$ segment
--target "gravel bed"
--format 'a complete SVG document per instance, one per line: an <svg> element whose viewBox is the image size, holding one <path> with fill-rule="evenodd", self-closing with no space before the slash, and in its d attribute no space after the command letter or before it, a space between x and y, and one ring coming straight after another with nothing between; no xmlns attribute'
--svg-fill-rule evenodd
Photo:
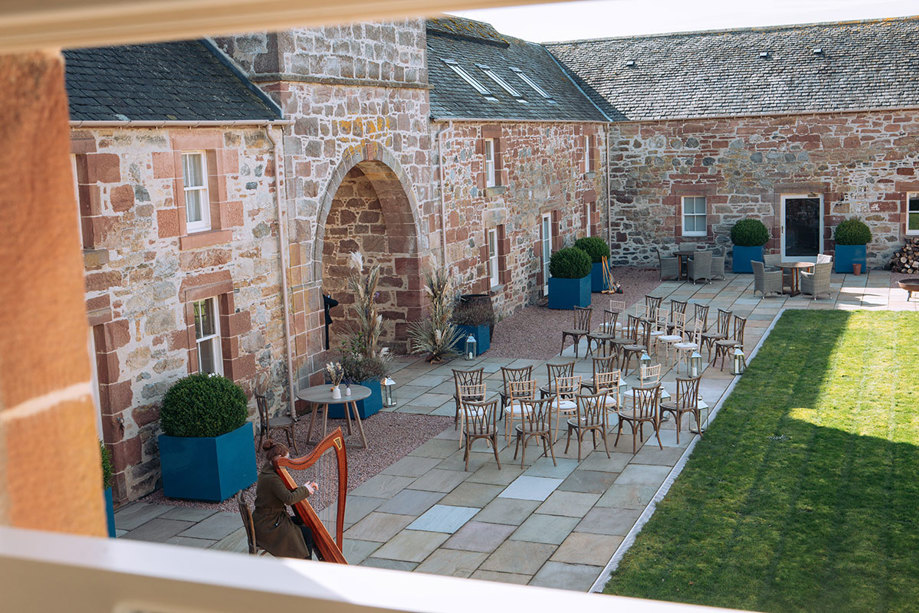
<svg viewBox="0 0 919 613"><path fill-rule="evenodd" d="M572 310L551 310L544 306L528 306L498 323L495 328L490 348L486 354L487 357L507 358L548 359L559 354L561 335L561 331L572 324ZM603 309L607 308L610 299L621 300L628 306L643 300L645 295L651 293L660 283L658 270L629 267L618 267L613 270L616 280L622 284L623 293L616 295L596 293L592 294L592 304L594 308L593 321L595 325L601 322ZM569 339L565 346L573 344Z"/></svg>
<svg viewBox="0 0 919 613"><path fill-rule="evenodd" d="M453 425L453 417L421 415L391 412L381 412L363 421L364 429L370 449L364 450L355 424L352 436L346 436L349 484L348 491L352 490L397 461L425 442ZM161 488L141 499L147 503L160 504L234 512L238 511L234 498L217 503L171 499L164 496ZM299 449L298 455L291 450L292 455L306 456L315 445L307 445L306 438L309 423L307 414L294 429ZM345 420L329 420L329 432L339 426L347 433ZM250 506L254 506L255 489L254 485L246 490L244 495ZM286 435L282 432L274 435L274 439L286 444ZM262 466L264 459L259 448L257 455L258 468ZM318 436L314 431L312 441L317 442Z"/></svg>

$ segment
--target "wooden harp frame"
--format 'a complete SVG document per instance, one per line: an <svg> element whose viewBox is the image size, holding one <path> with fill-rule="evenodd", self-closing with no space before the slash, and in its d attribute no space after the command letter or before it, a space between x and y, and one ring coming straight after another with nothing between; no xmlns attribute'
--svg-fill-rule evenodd
<svg viewBox="0 0 919 613"><path fill-rule="evenodd" d="M343 435L340 427L321 440L311 453L301 458L275 458L273 464L278 475L290 490L295 490L298 486L285 468L289 467L300 470L311 467L329 448L334 449L336 455L339 474L339 485L335 539L331 536L307 498L295 504L294 508L302 520L312 530L315 547L325 562L348 564L342 552L343 544L343 530L347 484L347 468L346 453Z"/></svg>

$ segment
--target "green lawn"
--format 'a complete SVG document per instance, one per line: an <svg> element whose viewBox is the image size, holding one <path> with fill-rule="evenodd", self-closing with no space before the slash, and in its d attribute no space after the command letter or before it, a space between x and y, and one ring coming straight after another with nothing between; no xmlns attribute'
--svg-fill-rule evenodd
<svg viewBox="0 0 919 613"><path fill-rule="evenodd" d="M606 593L768 611L899 611L919 608L919 313L812 311L789 311L784 314L697 447L685 468L606 586Z"/></svg>

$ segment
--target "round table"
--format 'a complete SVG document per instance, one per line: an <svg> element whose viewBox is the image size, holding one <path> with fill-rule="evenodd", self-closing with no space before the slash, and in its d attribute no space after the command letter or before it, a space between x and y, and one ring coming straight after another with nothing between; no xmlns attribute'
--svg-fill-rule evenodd
<svg viewBox="0 0 919 613"><path fill-rule="evenodd" d="M333 398L330 384L323 385L306 388L298 391L297 398L314 405L307 436L307 443L311 441L311 435L318 411L322 410L323 414L322 423L322 436L325 437L327 429L328 411L329 404L344 404L348 434L351 435L351 416L352 412L356 421L364 449L367 449L367 441L357 407L356 402L368 398L371 394L371 390L366 386L351 384L351 395L345 395L343 388L341 398Z"/></svg>
<svg viewBox="0 0 919 613"><path fill-rule="evenodd" d="M793 296L800 294L799 283L799 275L801 270L815 267L815 262L807 262L799 261L797 262L784 262L778 265L783 270L791 270L791 278L790 295Z"/></svg>

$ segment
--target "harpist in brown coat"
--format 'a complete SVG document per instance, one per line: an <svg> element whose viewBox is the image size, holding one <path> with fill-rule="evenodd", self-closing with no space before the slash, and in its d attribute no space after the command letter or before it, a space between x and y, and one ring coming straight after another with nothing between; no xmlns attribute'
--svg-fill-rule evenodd
<svg viewBox="0 0 919 613"><path fill-rule="evenodd" d="M290 491L275 471L272 461L275 457L288 455L288 450L284 445L271 441L266 441L264 447L267 459L259 474L256 489L255 509L253 513L256 541L259 546L275 556L298 558L311 558L312 540L308 528L295 524L287 510L287 506L291 506L311 495L318 487L315 482L308 482L292 491Z"/></svg>

